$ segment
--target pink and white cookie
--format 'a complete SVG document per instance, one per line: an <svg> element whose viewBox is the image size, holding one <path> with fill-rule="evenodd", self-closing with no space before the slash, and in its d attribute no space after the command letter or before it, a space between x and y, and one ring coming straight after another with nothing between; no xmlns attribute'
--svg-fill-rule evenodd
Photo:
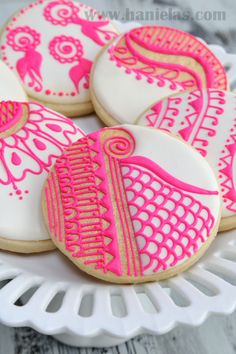
<svg viewBox="0 0 236 354"><path fill-rule="evenodd" d="M119 123L127 123L132 124L137 117L149 106L155 101L180 91L199 89L206 87L218 89L227 90L228 86L226 74L223 66L210 49L201 41L188 33L173 28L157 26L147 26L134 29L118 37L114 41L101 51L94 64L91 79L91 96L96 111L100 118L108 125L113 125Z"/></svg>
<svg viewBox="0 0 236 354"><path fill-rule="evenodd" d="M7 100L12 100L16 101L23 102L27 101L27 96L22 87L17 77L8 67L4 62L0 60L0 101Z"/></svg>
<svg viewBox="0 0 236 354"><path fill-rule="evenodd" d="M65 149L83 135L79 128L69 119L62 116L36 103L23 103L7 101L0 103L0 208L1 212L0 225L0 249L3 249L16 252L27 253L39 252L49 250L54 248L44 224L41 208L41 197L42 189L49 171L56 160L62 153Z"/></svg>
<svg viewBox="0 0 236 354"><path fill-rule="evenodd" d="M176 94L156 103L140 116L136 122L139 125L159 128L178 135L199 151L202 155L208 159L218 177L221 188L223 203L222 218L220 226L220 230L226 230L236 227L236 187L235 185L236 173L236 96L232 93L214 89L202 89Z"/></svg>
<svg viewBox="0 0 236 354"><path fill-rule="evenodd" d="M93 111L89 91L89 80L90 72L94 59L100 48L116 36L117 32L111 23L103 18L97 11L86 5L70 0L39 0L22 9L9 20L2 32L0 39L0 52L2 60L17 74L29 97L68 116L75 116L89 113Z"/></svg>
<svg viewBox="0 0 236 354"><path fill-rule="evenodd" d="M203 254L212 241L217 232L221 210L221 201L217 180L206 159L184 142L160 130L132 125L126 125L118 127L103 129L78 140L59 158L49 174L43 193L43 207L46 223L54 243L66 256L82 270L98 278L119 283L131 283L164 279L185 270Z"/></svg>

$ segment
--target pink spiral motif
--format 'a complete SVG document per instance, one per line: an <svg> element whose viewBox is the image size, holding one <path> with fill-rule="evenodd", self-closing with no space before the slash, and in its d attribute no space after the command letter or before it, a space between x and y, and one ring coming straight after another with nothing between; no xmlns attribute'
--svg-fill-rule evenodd
<svg viewBox="0 0 236 354"><path fill-rule="evenodd" d="M40 34L33 29L27 26L23 26L25 27L18 27L14 29L9 31L7 37L7 44L12 47L15 51L21 51L25 52L29 50L30 49L35 49L40 43Z"/></svg>
<svg viewBox="0 0 236 354"><path fill-rule="evenodd" d="M105 153L109 156L114 157L119 159L124 158L129 156L133 153L134 147L135 144L133 139L131 136L127 137L121 136L113 136L106 139L103 146Z"/></svg>
<svg viewBox="0 0 236 354"><path fill-rule="evenodd" d="M45 19L55 25L60 25L65 26L69 23L74 21L73 20L77 15L79 11L79 7L75 6L72 1L62 0L58 0L60 1L55 1L51 2L45 7L44 11L44 15Z"/></svg>
<svg viewBox="0 0 236 354"><path fill-rule="evenodd" d="M49 44L49 49L50 53L55 59L61 63L71 63L76 61L80 61L81 58L83 54L83 48L81 43L79 40L69 36L65 36L61 35L63 36L58 36L53 39Z"/></svg>

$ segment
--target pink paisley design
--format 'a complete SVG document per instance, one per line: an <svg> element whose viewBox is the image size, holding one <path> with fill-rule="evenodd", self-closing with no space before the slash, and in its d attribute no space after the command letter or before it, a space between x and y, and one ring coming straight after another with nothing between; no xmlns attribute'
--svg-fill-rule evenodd
<svg viewBox="0 0 236 354"><path fill-rule="evenodd" d="M16 132L7 137L0 137L0 159L1 163L0 176L0 185L8 185L12 187L12 191L10 195L14 193L22 198L23 191L20 185L29 174L38 175L45 171L48 171L57 157L78 137L79 129L75 126L71 120L64 117L37 104L30 103L30 104L23 103L1 102L0 107L2 132L9 129L9 123L14 124L21 118L22 108L27 109L28 117L26 124Z"/></svg>
<svg viewBox="0 0 236 354"><path fill-rule="evenodd" d="M33 29L28 26L24 26L22 27L17 27L9 31L7 35L7 44L15 51L23 52L24 56L16 62L16 67L17 71L21 79L24 83L28 83L29 87L33 87L36 92L42 91L42 77L40 72L42 61L42 55L35 50L40 43L40 34Z"/></svg>
<svg viewBox="0 0 236 354"><path fill-rule="evenodd" d="M73 83L78 93L79 93L79 85L82 79L85 79L84 88L87 89L89 88L89 77L92 65L92 63L90 60L83 58L83 50L81 42L79 40L72 37L61 35L63 36L58 36L53 38L49 45L49 49L50 53L54 58L56 60L63 64L68 63L79 62L69 70L69 76Z"/></svg>
<svg viewBox="0 0 236 354"><path fill-rule="evenodd" d="M120 39L109 50L110 59L116 63L117 67L122 67L126 69L126 73L135 75L138 80L145 79L151 84L155 83L161 87L165 86L168 80L171 83L170 88L174 90L181 88L182 91L204 87L220 88L227 91L227 77L223 66L210 50L200 41L196 38L189 34L176 29L158 26L146 26L134 29L120 37ZM204 73L205 78L190 64L184 65L184 58L190 58L198 63ZM183 58L183 60L178 62L171 60L171 56L178 56ZM159 59L151 58L153 57L147 52L154 53L155 57L159 53ZM142 54L143 48L147 53ZM170 60L167 59L170 55Z"/></svg>
<svg viewBox="0 0 236 354"><path fill-rule="evenodd" d="M74 2L67 0L59 0L57 1L52 1L45 7L44 12L44 16L46 20L50 22L54 25L66 26L70 24L76 24L80 26L83 34L91 39L96 43L101 46L105 44L110 40L115 37L115 33L102 28L109 24L109 21L101 20L99 15L94 11L90 8L90 13L92 20L85 19L80 16L81 8L82 4L78 7ZM98 19L100 20L94 20Z"/></svg>
<svg viewBox="0 0 236 354"><path fill-rule="evenodd" d="M218 191L213 191L200 188L181 181L150 159L134 155L136 140L130 131L120 128L107 129L88 135L72 145L57 161L54 169L50 172L44 192L49 229L53 238L64 245L69 257L78 260L89 268L100 270L104 274L110 272L117 276L134 277L160 272L176 266L194 255L207 240L213 229L215 221L210 209L199 201L198 195L218 195ZM64 216L63 221L60 216L63 210ZM53 195L59 196L56 201Z"/></svg>

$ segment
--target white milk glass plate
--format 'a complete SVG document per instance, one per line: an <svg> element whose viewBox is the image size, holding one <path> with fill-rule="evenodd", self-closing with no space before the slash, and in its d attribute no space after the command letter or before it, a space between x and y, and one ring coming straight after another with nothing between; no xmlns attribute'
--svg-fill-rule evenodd
<svg viewBox="0 0 236 354"><path fill-rule="evenodd" d="M139 334L152 334L159 335L167 332L181 324L192 326L200 325L211 314L230 314L236 307L236 230L219 235L205 256L193 267L180 275L163 282L129 286L114 285L102 282L81 272L57 251L40 255L26 256L0 252L0 321L9 326L29 326L44 334L51 335L60 341L73 346L84 346L105 347L119 344ZM209 46L220 59L227 70L230 81L231 87L235 88L236 76L236 55L228 54L220 46ZM93 115L76 120L83 130L88 133L96 130L104 125ZM138 26L131 22L130 24L116 24L123 30Z"/></svg>

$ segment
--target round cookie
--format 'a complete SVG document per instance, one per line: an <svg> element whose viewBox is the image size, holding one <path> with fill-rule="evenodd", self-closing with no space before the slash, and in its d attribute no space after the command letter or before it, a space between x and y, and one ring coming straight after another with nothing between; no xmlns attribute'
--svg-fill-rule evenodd
<svg viewBox="0 0 236 354"><path fill-rule="evenodd" d="M1 77L0 84L0 101L7 100L12 100L16 101L23 102L27 101L27 97L19 81L16 76L8 67L4 62L0 60L0 79Z"/></svg>
<svg viewBox="0 0 236 354"><path fill-rule="evenodd" d="M109 126L119 123L126 123L131 124L145 109L156 101L176 92L205 87L227 90L228 86L226 74L224 68L218 59L204 43L188 33L173 28L157 26L147 26L134 29L118 37L114 41L101 51L94 64L91 79L91 95L95 110L100 118Z"/></svg>
<svg viewBox="0 0 236 354"><path fill-rule="evenodd" d="M3 249L16 252L27 253L39 252L49 250L54 248L43 221L41 206L41 198L42 188L50 169L56 160L67 147L84 135L72 121L36 103L23 103L6 101L0 103L0 208L1 212L0 225L0 249Z"/></svg>
<svg viewBox="0 0 236 354"><path fill-rule="evenodd" d="M184 270L196 261L205 251L212 241L217 232L221 209L221 200L215 175L205 159L198 153L184 142L160 130L132 125L126 125L119 127L102 129L79 140L70 147L66 151L57 161L50 173L44 188L42 201L45 220L54 243L64 254L82 270L98 278L117 283L135 283L167 278Z"/></svg>
<svg viewBox="0 0 236 354"><path fill-rule="evenodd" d="M95 57L100 48L116 36L116 31L109 21L104 19L97 11L86 5L69 0L40 0L22 9L8 21L2 32L0 39L0 51L1 57L10 68L17 74L30 98L68 116L74 116L87 114L93 111L89 91L89 81L90 71Z"/></svg>
<svg viewBox="0 0 236 354"><path fill-rule="evenodd" d="M236 227L236 189L235 185L236 171L235 167L236 159L236 144L235 140L236 128L236 96L232 93L214 89L202 89L176 94L154 104L144 113L137 119L136 124L146 126L158 128L178 135L199 151L203 156L207 158L219 180L223 200L222 219L220 225L220 230L223 231Z"/></svg>

